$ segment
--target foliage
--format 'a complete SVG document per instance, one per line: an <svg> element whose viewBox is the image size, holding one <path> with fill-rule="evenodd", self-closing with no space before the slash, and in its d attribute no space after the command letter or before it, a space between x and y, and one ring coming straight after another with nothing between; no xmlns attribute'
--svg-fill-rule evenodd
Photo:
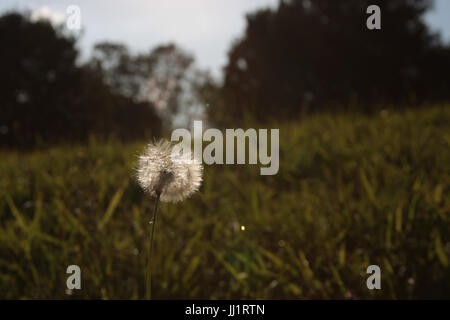
<svg viewBox="0 0 450 320"><path fill-rule="evenodd" d="M125 45L118 43L102 42L95 45L93 56L88 63L89 67L101 74L103 81L115 92L140 102L150 102L155 106L163 122L164 129L170 129L177 122L186 125L192 117L200 117L198 108L197 87L208 81L207 72L199 70L195 65L193 56L179 47L172 43L155 47L148 53L131 54Z"/></svg>
<svg viewBox="0 0 450 320"><path fill-rule="evenodd" d="M42 143L49 144L64 141L84 141L92 133L102 137L115 136L123 140L142 138L151 134L158 135L161 129L160 120L151 104L143 102L136 102L129 97L115 92L102 80L101 73L87 66L77 66L78 51L75 46L76 39L65 34L62 30L55 28L47 21L31 22L28 16L17 13L7 13L0 17L0 41L3 45L0 54L0 91L2 116L0 120L0 146L13 148L22 147L33 147Z"/></svg>
<svg viewBox="0 0 450 320"><path fill-rule="evenodd" d="M246 32L230 47L228 63L224 69L224 84L221 91L225 103L216 102L221 112L211 110L210 117L219 123L234 124L244 119L248 112L259 120L265 121L274 117L285 119L297 115L302 111L314 111L326 109L343 109L350 104L356 104L359 110L372 111L379 105L390 103L399 106L404 103L415 104L431 101L444 101L449 98L450 50L448 46L441 45L440 38L429 30L422 18L433 2L426 0L380 0L374 1L362 0L335 1L331 0L292 0L280 2L278 8L258 10L247 15ZM382 25L380 30L367 30L365 21L370 15L366 13L367 6L375 4L380 6Z"/></svg>

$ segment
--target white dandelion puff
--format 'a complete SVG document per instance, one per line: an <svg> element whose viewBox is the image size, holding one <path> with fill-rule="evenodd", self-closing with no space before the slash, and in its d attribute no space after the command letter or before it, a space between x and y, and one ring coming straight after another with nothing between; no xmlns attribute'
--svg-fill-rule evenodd
<svg viewBox="0 0 450 320"><path fill-rule="evenodd" d="M148 144L143 154L139 156L137 172L137 178L140 185L145 191L156 198L151 225L150 243L147 258L146 298L151 300L151 281L152 259L153 243L157 214L159 200L170 202L177 202L185 199L199 189L202 179L202 166L200 162L195 159L191 159L191 154L178 154L174 152L171 143L165 139L160 141Z"/></svg>
<svg viewBox="0 0 450 320"><path fill-rule="evenodd" d="M144 153L139 157L137 173L140 186L151 195L155 197L159 197L161 201L168 202L177 202L183 200L191 195L200 188L202 180L202 165L198 160L192 159L190 154L181 155L172 152L172 146L170 142L166 140L161 140L157 142L148 144Z"/></svg>

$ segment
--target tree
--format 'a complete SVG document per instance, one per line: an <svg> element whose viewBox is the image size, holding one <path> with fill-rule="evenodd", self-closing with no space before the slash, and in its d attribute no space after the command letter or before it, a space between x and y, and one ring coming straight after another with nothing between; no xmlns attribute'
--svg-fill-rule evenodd
<svg viewBox="0 0 450 320"><path fill-rule="evenodd" d="M292 0L280 2L278 8L260 10L247 15L247 25L244 36L234 43L229 53L229 60L225 70L225 79L221 94L225 100L224 107L228 117L225 121L238 121L249 114L259 120L296 116L303 109L318 110L325 107L337 108L352 101L368 112L379 103L406 102L416 98L426 99L432 96L431 88L423 83L430 57L440 56L436 52L437 36L430 32L421 18L433 2L426 0L353 0L345 1L323 0ZM369 30L366 26L366 8L372 4L378 4L382 13L382 30ZM443 76L439 76L433 82L438 84ZM447 75L445 82L450 83Z"/></svg>
<svg viewBox="0 0 450 320"><path fill-rule="evenodd" d="M104 82L110 86L114 92L128 97L138 102L144 102L153 104L163 121L165 129L169 129L174 125L186 125L190 122L190 118L200 116L196 94L196 86L206 77L205 73L197 69L194 64L194 57L179 47L172 43L165 45L159 45L147 53L131 54L123 44L107 42L103 42L96 45L89 66L102 75Z"/></svg>
<svg viewBox="0 0 450 320"><path fill-rule="evenodd" d="M150 133L158 134L161 127L160 120L151 104L134 102L129 96L113 90L111 84L103 83L102 76L94 69L87 66L77 66L76 61L78 53L75 47L76 39L64 34L63 28L55 28L47 21L32 22L26 15L18 13L9 13L0 17L0 40L2 47L0 54L0 96L2 101L0 124L0 145L12 147L34 146L38 140L47 144L69 140L85 140L91 132L103 137L113 135L123 139L136 139Z"/></svg>
<svg viewBox="0 0 450 320"><path fill-rule="evenodd" d="M73 102L79 94L81 74L75 66L75 60L77 56L73 38L65 37L45 21L31 22L21 14L11 13L0 17L0 40L2 47L0 54L0 75L1 79L0 94L2 101L2 116L1 125L4 129L0 138L2 142L18 144L28 144L39 135L45 140L51 135L57 135L66 130L73 131L71 126L78 125L70 120L70 114L78 115L83 111L76 108Z"/></svg>

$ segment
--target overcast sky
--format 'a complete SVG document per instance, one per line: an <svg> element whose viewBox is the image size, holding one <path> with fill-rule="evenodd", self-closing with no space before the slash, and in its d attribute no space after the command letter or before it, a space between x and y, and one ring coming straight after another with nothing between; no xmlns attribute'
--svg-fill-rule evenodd
<svg viewBox="0 0 450 320"><path fill-rule="evenodd" d="M26 1L16 0L2 0L0 4L0 12L10 9L28 10L45 15L49 15L56 21L64 20L66 9L69 5L78 5L81 10L81 22L84 32L81 38L80 45L84 57L88 56L94 43L105 40L122 42L134 51L146 51L158 44L165 43L172 41L195 55L198 65L203 68L209 68L215 75L219 75L221 68L226 62L227 53L233 40L241 35L245 27L245 13L260 7L275 6L279 0L123 0L118 1L96 0L46 0L30 0ZM450 41L450 0L436 0L435 9L426 16L426 20L434 30L440 30L446 41Z"/></svg>

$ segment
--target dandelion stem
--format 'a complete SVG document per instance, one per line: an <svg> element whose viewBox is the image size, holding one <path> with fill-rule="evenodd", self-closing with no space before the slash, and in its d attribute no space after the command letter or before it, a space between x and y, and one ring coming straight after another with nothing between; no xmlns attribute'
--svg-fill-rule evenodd
<svg viewBox="0 0 450 320"><path fill-rule="evenodd" d="M150 244L148 252L147 263L147 271L146 292L146 299L149 300L151 299L151 281L152 261L153 241L154 237L155 229L157 214L159 200L160 196L158 194L155 201L155 202L152 220L151 221L152 226L150 238Z"/></svg>

